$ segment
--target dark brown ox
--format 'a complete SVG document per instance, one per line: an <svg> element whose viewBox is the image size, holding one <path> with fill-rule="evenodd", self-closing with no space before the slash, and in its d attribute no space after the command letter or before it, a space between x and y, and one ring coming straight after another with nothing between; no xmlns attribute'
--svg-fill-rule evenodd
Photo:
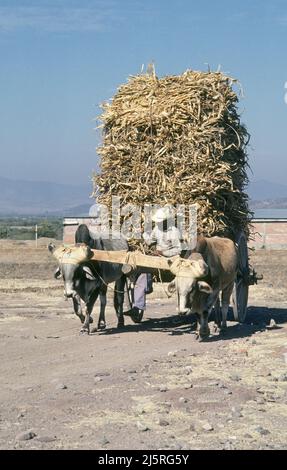
<svg viewBox="0 0 287 470"><path fill-rule="evenodd" d="M196 266L201 266L196 276L192 272L190 277L186 277L176 276L175 280L169 285L169 291L171 292L176 290L178 297L179 314L185 314L189 311L196 314L199 324L199 339L201 340L208 337L210 333L208 322L209 315L214 305L219 302L219 294L222 293L221 299L222 309L222 320L218 318L217 323L221 331L225 329L228 309L233 289L238 267L238 258L236 246L230 239L217 237L208 238L200 237L195 250L187 258Z"/></svg>

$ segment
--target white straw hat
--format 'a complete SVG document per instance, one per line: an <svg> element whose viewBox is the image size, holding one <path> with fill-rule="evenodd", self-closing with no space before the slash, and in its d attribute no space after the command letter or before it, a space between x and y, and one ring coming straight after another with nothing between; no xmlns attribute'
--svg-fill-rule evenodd
<svg viewBox="0 0 287 470"><path fill-rule="evenodd" d="M152 221L156 223L159 223L172 217L172 212L170 208L171 207L166 206L164 207L159 209L155 211L154 215L152 217Z"/></svg>

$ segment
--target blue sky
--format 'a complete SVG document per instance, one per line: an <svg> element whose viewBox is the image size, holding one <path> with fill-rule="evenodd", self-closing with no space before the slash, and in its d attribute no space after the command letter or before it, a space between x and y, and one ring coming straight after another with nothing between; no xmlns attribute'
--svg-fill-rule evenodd
<svg viewBox="0 0 287 470"><path fill-rule="evenodd" d="M239 79L243 87L245 96L240 105L243 120L251 133L250 162L255 180L262 179L285 183L287 170L286 151L287 104L284 99L287 76L287 0L244 0L237 2L222 0L201 2L192 0L36 0L0 0L0 84L1 96L0 107L0 175L16 179L44 180L82 184L88 183L92 170L97 168L96 148L100 136L92 129L96 126L93 118L99 113L98 104L113 96L117 86L124 82L129 75L140 72L142 65L154 61L158 75L181 73L187 69L207 70L207 63L214 70L220 65L222 70Z"/></svg>

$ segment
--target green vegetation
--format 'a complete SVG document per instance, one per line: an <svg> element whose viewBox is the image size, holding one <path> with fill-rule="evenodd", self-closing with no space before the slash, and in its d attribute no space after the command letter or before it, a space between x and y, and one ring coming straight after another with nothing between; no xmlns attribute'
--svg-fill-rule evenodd
<svg viewBox="0 0 287 470"><path fill-rule="evenodd" d="M0 239L30 240L35 239L36 225L38 229L38 238L45 237L58 239L62 239L63 235L63 230L62 219L58 218L24 217L12 217L6 218L2 217L4 218L0 218Z"/></svg>

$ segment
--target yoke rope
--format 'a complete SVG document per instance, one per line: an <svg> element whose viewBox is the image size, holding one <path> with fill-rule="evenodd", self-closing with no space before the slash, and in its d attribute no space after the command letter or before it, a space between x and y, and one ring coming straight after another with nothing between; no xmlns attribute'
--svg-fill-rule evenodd
<svg viewBox="0 0 287 470"><path fill-rule="evenodd" d="M99 273L94 265L90 260L87 264L91 264L92 267L95 272L100 279L107 288L113 290L115 292L123 294L126 292L124 291L120 291L114 288L114 289L107 283Z"/></svg>

